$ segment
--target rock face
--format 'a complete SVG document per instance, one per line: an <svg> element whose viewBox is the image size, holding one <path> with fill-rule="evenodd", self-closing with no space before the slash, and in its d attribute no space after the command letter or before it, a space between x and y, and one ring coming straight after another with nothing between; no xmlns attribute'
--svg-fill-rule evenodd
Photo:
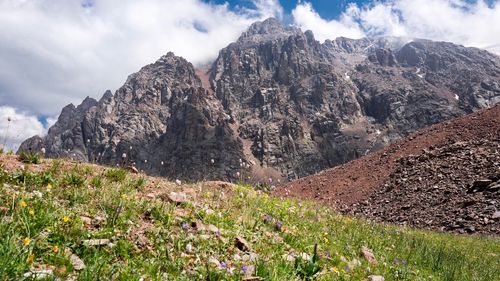
<svg viewBox="0 0 500 281"><path fill-rule="evenodd" d="M326 168L341 164L387 145L391 141L407 135L417 129L490 106L500 101L500 58L485 51L447 43L418 40L409 43L400 38L355 39L339 38L321 43L315 40L312 32L284 26L274 19L255 23L235 42L224 48L207 72L196 71L190 63L170 53L132 75L114 95L107 91L99 102L89 98L76 108L72 105L65 107L56 123L45 138L32 138L23 143L20 150L45 148L49 157L73 157L80 160L114 164L135 162L138 168L152 174L191 180L214 178L228 180L240 178L259 180L270 177L291 179L311 174Z"/></svg>
<svg viewBox="0 0 500 281"><path fill-rule="evenodd" d="M288 183L273 191L277 196L291 196L317 200L342 212L352 215L361 215L377 221L384 221L408 226L461 233L500 234L500 212L499 208L500 188L500 103L494 107L425 128L392 143L386 148L343 165Z"/></svg>

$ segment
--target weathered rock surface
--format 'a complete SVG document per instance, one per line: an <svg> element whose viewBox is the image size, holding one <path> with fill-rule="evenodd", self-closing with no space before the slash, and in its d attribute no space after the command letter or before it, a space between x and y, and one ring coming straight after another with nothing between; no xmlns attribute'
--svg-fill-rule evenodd
<svg viewBox="0 0 500 281"><path fill-rule="evenodd" d="M367 217L399 224L425 228L444 230L462 233L483 233L500 234L500 220L494 218L500 202L500 139L495 140L484 140L464 142L459 142L431 149L417 156L409 156L402 158L398 161L396 169L382 189L366 200L353 206L351 212L362 214Z"/></svg>
<svg viewBox="0 0 500 281"><path fill-rule="evenodd" d="M423 228L461 233L500 234L500 142L500 104L490 108L426 128L397 141L380 151L328 170L290 183L275 190L275 194L282 196L291 196L318 200L345 213L364 216L377 221L383 221Z"/></svg>
<svg viewBox="0 0 500 281"><path fill-rule="evenodd" d="M391 141L407 135L417 129L490 106L500 101L500 58L485 51L447 43L418 40L409 43L399 38L355 39L339 38L321 43L315 40L312 32L283 26L273 18L254 24L235 42L224 48L207 72L196 71L190 63L170 53L132 75L114 95L109 91L98 101L87 97L80 106L69 105L63 109L57 122L44 138L36 137L26 140L19 150L46 148L47 157L70 157L84 161L96 161L101 163L130 165L151 174L190 180L214 179L231 180L241 179L262 180L270 177L290 179L308 175L326 168L341 164L387 145Z"/></svg>

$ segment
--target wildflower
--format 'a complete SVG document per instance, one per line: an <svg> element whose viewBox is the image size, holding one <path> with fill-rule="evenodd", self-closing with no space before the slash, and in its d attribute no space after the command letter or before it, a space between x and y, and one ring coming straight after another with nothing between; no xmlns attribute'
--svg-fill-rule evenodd
<svg viewBox="0 0 500 281"><path fill-rule="evenodd" d="M147 163L147 159L146 160L145 158L144 163Z"/></svg>
<svg viewBox="0 0 500 281"><path fill-rule="evenodd" d="M329 250L328 249L325 253L325 255L329 260L331 257L331 255Z"/></svg>
<svg viewBox="0 0 500 281"><path fill-rule="evenodd" d="M350 265L346 265L345 270L345 272L349 272L351 270L349 266Z"/></svg>
<svg viewBox="0 0 500 281"><path fill-rule="evenodd" d="M50 192L52 188L52 186L49 182L47 185L47 191L49 191Z"/></svg>
<svg viewBox="0 0 500 281"><path fill-rule="evenodd" d="M246 275L247 274L249 269L247 265L244 265L243 267L242 265L241 272Z"/></svg>
<svg viewBox="0 0 500 281"><path fill-rule="evenodd" d="M394 258L394 264L398 264L399 262L400 261L396 258Z"/></svg>
<svg viewBox="0 0 500 281"><path fill-rule="evenodd" d="M41 148L41 153L44 154L46 153L46 149L45 148Z"/></svg>
<svg viewBox="0 0 500 281"><path fill-rule="evenodd" d="M33 216L35 213L33 209L31 208L30 208L28 213Z"/></svg>
<svg viewBox="0 0 500 281"><path fill-rule="evenodd" d="M281 231L282 229L283 222L278 220L275 225L275 227L277 231Z"/></svg>
<svg viewBox="0 0 500 281"><path fill-rule="evenodd" d="M34 255L30 255L28 256L26 261L28 262L26 263L33 263L34 259Z"/></svg>
<svg viewBox="0 0 500 281"><path fill-rule="evenodd" d="M263 220L265 223L268 223L272 221L272 219L271 215L267 214L265 214Z"/></svg>
<svg viewBox="0 0 500 281"><path fill-rule="evenodd" d="M187 230L189 228L189 224L187 222L183 222L181 223L181 227L183 230Z"/></svg>
<svg viewBox="0 0 500 281"><path fill-rule="evenodd" d="M339 274L339 271L337 267L333 267L332 269L331 267L331 271L337 274Z"/></svg>
<svg viewBox="0 0 500 281"><path fill-rule="evenodd" d="M271 177L268 179L270 185L271 183L272 185L273 179Z"/></svg>
<svg viewBox="0 0 500 281"><path fill-rule="evenodd" d="M126 158L126 153L123 153L122 156L122 158Z"/></svg>
<svg viewBox="0 0 500 281"><path fill-rule="evenodd" d="M237 172L236 175L238 177L240 177L240 172Z"/></svg>
<svg viewBox="0 0 500 281"><path fill-rule="evenodd" d="M62 220L63 220L64 223L68 223L70 220L71 219L67 216L64 216Z"/></svg>
<svg viewBox="0 0 500 281"><path fill-rule="evenodd" d="M89 139L87 139L87 143L90 143L91 140Z"/></svg>
<svg viewBox="0 0 500 281"><path fill-rule="evenodd" d="M28 205L25 201L21 201L20 204L22 208L24 208L28 206Z"/></svg>
<svg viewBox="0 0 500 281"><path fill-rule="evenodd" d="M57 245L56 244L53 248L53 252L56 253L60 252L59 251L59 249Z"/></svg>
<svg viewBox="0 0 500 281"><path fill-rule="evenodd" d="M164 161L161 161L161 165L164 165Z"/></svg>
<svg viewBox="0 0 500 281"><path fill-rule="evenodd" d="M128 199L128 195L126 194L122 194L121 197L123 199Z"/></svg>
<svg viewBox="0 0 500 281"><path fill-rule="evenodd" d="M213 158L210 160L212 165L213 164L215 163L215 160Z"/></svg>
<svg viewBox="0 0 500 281"><path fill-rule="evenodd" d="M130 145L129 150L132 150L132 146L131 147Z"/></svg>
<svg viewBox="0 0 500 281"><path fill-rule="evenodd" d="M220 262L220 268L225 269L227 268L227 264L224 262Z"/></svg>
<svg viewBox="0 0 500 281"><path fill-rule="evenodd" d="M182 184L181 180L177 179L176 179L175 183L178 185L181 185Z"/></svg>
<svg viewBox="0 0 500 281"><path fill-rule="evenodd" d="M26 239L25 237L22 241L22 243L26 246L30 244L30 239L26 237Z"/></svg>

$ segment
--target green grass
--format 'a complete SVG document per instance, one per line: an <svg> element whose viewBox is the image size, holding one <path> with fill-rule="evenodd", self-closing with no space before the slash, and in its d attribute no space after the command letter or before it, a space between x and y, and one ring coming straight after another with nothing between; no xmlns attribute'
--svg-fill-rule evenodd
<svg viewBox="0 0 500 281"><path fill-rule="evenodd" d="M274 198L241 184L233 190L223 190L206 187L201 184L178 186L155 179L129 174L123 170L99 168L83 165L69 167L62 162L45 160L43 171L32 172L29 168L9 172L0 166L0 280L18 279L32 268L49 268L61 279L71 276L78 280L138 280L142 277L147 280L241 280L246 271L265 280L366 280L368 275L382 275L388 280L500 280L500 240L496 238L443 234L379 224L346 217L312 202ZM161 194L183 189L191 196L189 203L176 205L163 200ZM68 249L85 262L86 268L80 271L74 270L67 254ZM366 246L372 250L378 261L377 265L369 264L360 254L361 246ZM234 242L237 236L244 237L250 245L249 254L237 249ZM110 245L87 246L82 242L87 239L110 239ZM194 225L200 223L217 226L219 232L195 229ZM226 266L211 264L210 259L224 262ZM85 224L85 218L93 219L91 225ZM353 267L353 260L358 260L360 264ZM160 196L146 196L155 192ZM288 260L292 256L304 256Z"/></svg>
<svg viewBox="0 0 500 281"><path fill-rule="evenodd" d="M34 164L40 164L41 162L41 156L36 152L34 152L22 151L19 156L20 158L23 163Z"/></svg>

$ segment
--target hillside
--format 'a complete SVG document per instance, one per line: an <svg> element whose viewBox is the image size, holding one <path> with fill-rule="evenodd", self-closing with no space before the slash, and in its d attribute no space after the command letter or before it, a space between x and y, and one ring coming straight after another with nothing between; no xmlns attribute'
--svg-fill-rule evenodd
<svg viewBox="0 0 500 281"><path fill-rule="evenodd" d="M113 165L126 163L153 175L197 181L207 179L263 181L297 179L349 161L377 150L421 128L489 107L500 101L500 58L483 50L442 42L415 39L411 42L393 37L354 39L340 38L319 43L311 32L291 26L284 26L273 18L251 25L236 41L221 49L218 56L207 70L196 69L185 59L169 53L129 76L124 85L113 94L108 90L99 101L87 97L79 106L68 105L62 111L56 124L50 128L47 136L30 138L21 145L20 151L45 151L47 158L70 157L77 160Z"/></svg>
<svg viewBox="0 0 500 281"><path fill-rule="evenodd" d="M500 104L492 108L423 129L401 140L395 142L385 149L332 169L289 183L276 191L277 195L317 200L344 212L363 215L373 219L427 228L460 232L500 234L500 222L498 212L499 192L495 189L486 189L489 185L494 186L500 174ZM471 186L480 184L482 180L485 186L474 191Z"/></svg>
<svg viewBox="0 0 500 281"><path fill-rule="evenodd" d="M202 182L195 184L174 183L140 174L131 174L121 169L63 160L41 160L34 155L23 155L23 162L41 162L37 164L22 163L17 156L0 155L0 280L44 278L63 280L95 280L100 278L118 280L299 280L312 277L318 280L495 280L500 276L497 265L500 248L498 238L468 237L434 233L372 223L339 215L330 209L317 206L314 202L275 198L244 185L237 185L221 182Z"/></svg>

